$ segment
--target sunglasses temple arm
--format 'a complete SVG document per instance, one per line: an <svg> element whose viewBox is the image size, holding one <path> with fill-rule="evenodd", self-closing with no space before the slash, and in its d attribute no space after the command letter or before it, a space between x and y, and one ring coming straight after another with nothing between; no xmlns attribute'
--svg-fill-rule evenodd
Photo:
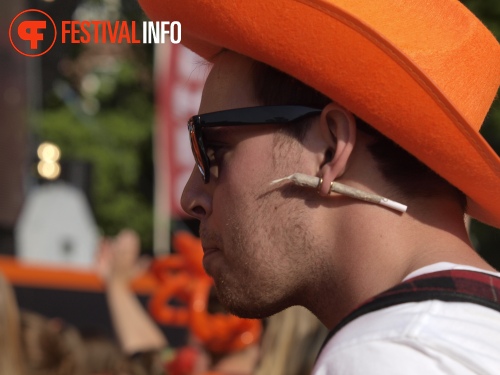
<svg viewBox="0 0 500 375"><path fill-rule="evenodd" d="M330 191L357 199L376 204L382 205L403 213L407 211L407 206L378 195L362 191L337 182L332 182L331 185ZM290 181L297 185L314 188L318 188L320 178L299 173L296 173L291 175L271 182L272 185L284 181Z"/></svg>

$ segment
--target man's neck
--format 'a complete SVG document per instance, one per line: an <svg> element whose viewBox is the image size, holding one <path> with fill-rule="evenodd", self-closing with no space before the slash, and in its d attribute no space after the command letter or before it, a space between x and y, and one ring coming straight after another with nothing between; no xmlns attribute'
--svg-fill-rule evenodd
<svg viewBox="0 0 500 375"><path fill-rule="evenodd" d="M472 266L482 269L494 271L475 251L470 244L464 222L458 214L446 209L435 210L426 214L410 213L399 216L389 212L377 212L375 208L360 207L342 216L342 223L333 234L332 241L335 246L325 258L329 263L331 272L324 276L324 282L317 286L316 292L326 297L321 299L315 298L309 307L328 328L332 328L354 308L368 299L399 283L410 273L425 266L440 262L447 262Z"/></svg>

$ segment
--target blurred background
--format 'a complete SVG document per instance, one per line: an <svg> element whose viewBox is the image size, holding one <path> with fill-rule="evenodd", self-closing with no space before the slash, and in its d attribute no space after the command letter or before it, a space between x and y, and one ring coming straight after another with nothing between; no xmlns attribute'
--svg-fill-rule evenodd
<svg viewBox="0 0 500 375"><path fill-rule="evenodd" d="M64 319L82 329L113 334L103 283L94 272L98 240L105 236L116 236L123 228L130 228L139 234L142 255L161 256L170 253L171 233L184 228L196 233L197 224L182 215L179 203L182 187L192 169L193 161L186 130L187 118L197 112L206 71L197 56L168 40L163 44L76 44L56 42L48 52L39 57L30 58L16 52L9 41L9 26L16 15L27 9L39 9L50 15L59 29L62 21L98 20L135 22L137 38L142 38L142 21L148 20L135 0L27 0L2 2L0 10L0 270L13 285L21 308ZM144 307L159 280L143 279L132 286ZM185 341L184 331L171 329L168 337L174 346ZM39 46L40 51L46 50L51 41L44 40Z"/></svg>
<svg viewBox="0 0 500 375"><path fill-rule="evenodd" d="M140 235L142 254L165 255L170 251L171 234L182 228L197 233L196 223L183 216L179 206L180 193L193 164L185 127L187 118L197 112L201 88L207 72L199 58L181 47L171 44L56 44L48 53L36 58L23 57L13 49L8 39L8 25L20 11L31 8L46 11L58 25L63 20L118 20L137 21L139 36L145 17L135 0L18 0L0 2L0 254L65 271L79 272L92 266L95 246L100 236L114 236L123 228L132 228ZM53 316L58 314L78 325L106 329L107 321L103 298L98 288L64 288L48 281L47 276L30 279L11 270L8 275L14 284L20 305ZM472 221L471 237L478 251L496 268L500 268L500 230ZM463 0L466 4L500 40L500 2L488 0ZM500 154L500 103L497 99L482 129L482 133L496 152ZM83 313L82 303L88 308Z"/></svg>

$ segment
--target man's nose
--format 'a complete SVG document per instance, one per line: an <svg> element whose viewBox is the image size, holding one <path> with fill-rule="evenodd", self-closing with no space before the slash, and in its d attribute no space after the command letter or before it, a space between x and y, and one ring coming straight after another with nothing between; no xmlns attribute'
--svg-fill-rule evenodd
<svg viewBox="0 0 500 375"><path fill-rule="evenodd" d="M199 220L202 220L211 214L212 206L212 198L208 188L210 184L204 184L203 180L196 166L195 166L184 188L181 198L181 205L184 211L191 216Z"/></svg>

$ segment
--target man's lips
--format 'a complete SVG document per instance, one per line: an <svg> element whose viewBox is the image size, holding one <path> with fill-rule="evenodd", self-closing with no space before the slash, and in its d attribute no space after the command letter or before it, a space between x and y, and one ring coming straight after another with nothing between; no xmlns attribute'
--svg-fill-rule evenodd
<svg viewBox="0 0 500 375"><path fill-rule="evenodd" d="M204 269L205 269L206 273L212 276L210 271L211 267L210 264L214 262L211 261L213 260L215 255L220 251L219 248L215 247L207 247L203 246L203 261L202 261Z"/></svg>
<svg viewBox="0 0 500 375"><path fill-rule="evenodd" d="M205 256L206 256L210 254L215 252L220 251L220 249L216 247L207 247L203 246L204 257Z"/></svg>

